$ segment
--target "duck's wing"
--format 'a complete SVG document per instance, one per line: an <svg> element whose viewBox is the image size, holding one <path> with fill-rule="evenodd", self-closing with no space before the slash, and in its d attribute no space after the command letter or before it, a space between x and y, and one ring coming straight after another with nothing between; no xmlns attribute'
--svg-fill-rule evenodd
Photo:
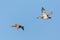
<svg viewBox="0 0 60 40"><path fill-rule="evenodd" d="M38 16L37 19L42 18L44 17L42 16Z"/></svg>
<svg viewBox="0 0 60 40"><path fill-rule="evenodd" d="M12 27L17 27L18 24L14 24L16 25L12 25Z"/></svg>
<svg viewBox="0 0 60 40"><path fill-rule="evenodd" d="M52 12L51 12L46 15L50 16L52 15Z"/></svg>
<svg viewBox="0 0 60 40"><path fill-rule="evenodd" d="M15 24L15 26L19 26L19 24Z"/></svg>
<svg viewBox="0 0 60 40"><path fill-rule="evenodd" d="M13 27L17 27L14 25L10 26Z"/></svg>
<svg viewBox="0 0 60 40"><path fill-rule="evenodd" d="M42 6L41 12L43 13L41 14L46 13L46 11Z"/></svg>

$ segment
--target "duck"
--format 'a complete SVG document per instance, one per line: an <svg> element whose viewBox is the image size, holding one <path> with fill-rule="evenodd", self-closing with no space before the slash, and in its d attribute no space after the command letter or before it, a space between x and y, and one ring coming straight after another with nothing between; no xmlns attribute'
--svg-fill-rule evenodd
<svg viewBox="0 0 60 40"><path fill-rule="evenodd" d="M11 26L14 27L18 29L21 28L23 30L24 30L24 26L17 24Z"/></svg>
<svg viewBox="0 0 60 40"><path fill-rule="evenodd" d="M51 16L52 12L48 13L47 14L45 8L42 7L41 12L42 14L43 15L36 18L48 19L51 19Z"/></svg>

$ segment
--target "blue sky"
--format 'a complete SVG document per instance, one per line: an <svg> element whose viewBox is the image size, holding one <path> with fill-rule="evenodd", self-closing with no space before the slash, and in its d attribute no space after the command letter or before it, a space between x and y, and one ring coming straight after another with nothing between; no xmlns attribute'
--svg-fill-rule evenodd
<svg viewBox="0 0 60 40"><path fill-rule="evenodd" d="M0 0L0 40L60 40L60 26L59 28L60 24L59 26L60 22L59 18L60 16L60 7L59 3L60 5L60 0ZM41 8L44 7L45 8L47 12L53 11L52 19L48 20L37 19L36 17L39 16L41 16ZM24 26L25 28L25 30L24 31L20 29L18 31L14 28L13 28L10 26L15 24L20 24Z"/></svg>

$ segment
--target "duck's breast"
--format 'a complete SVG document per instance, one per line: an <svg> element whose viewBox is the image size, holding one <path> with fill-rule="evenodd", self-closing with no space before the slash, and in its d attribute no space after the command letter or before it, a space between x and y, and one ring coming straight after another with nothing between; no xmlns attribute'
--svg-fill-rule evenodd
<svg viewBox="0 0 60 40"><path fill-rule="evenodd" d="M49 17L45 14L43 14L43 18L46 19Z"/></svg>

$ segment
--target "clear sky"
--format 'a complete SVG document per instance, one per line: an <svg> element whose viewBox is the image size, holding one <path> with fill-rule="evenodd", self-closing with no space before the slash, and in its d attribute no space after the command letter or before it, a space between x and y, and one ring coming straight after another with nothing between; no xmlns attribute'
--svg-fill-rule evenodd
<svg viewBox="0 0 60 40"><path fill-rule="evenodd" d="M60 0L0 0L0 40L60 40L60 17L59 19L60 15ZM41 16L41 9L43 6L46 10L48 12L52 11L53 12L52 19L48 20L38 19L35 17L40 16ZM24 31L21 29L20 28L17 32L17 29L11 27L11 25L15 25L13 24L20 24L24 26L25 30Z"/></svg>

